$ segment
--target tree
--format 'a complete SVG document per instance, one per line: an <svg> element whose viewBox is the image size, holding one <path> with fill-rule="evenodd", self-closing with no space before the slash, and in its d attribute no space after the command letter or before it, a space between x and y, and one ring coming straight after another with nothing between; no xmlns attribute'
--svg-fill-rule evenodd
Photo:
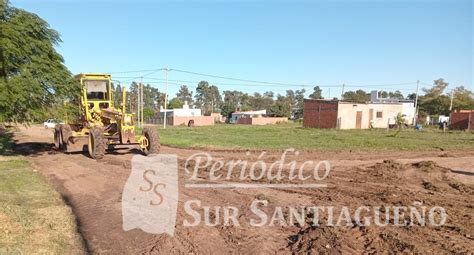
<svg viewBox="0 0 474 255"><path fill-rule="evenodd" d="M272 97L269 97L269 94L265 93L263 95L259 93L255 92L252 97L251 95L249 98L249 100L250 108L254 110L265 110L269 111L269 110L273 103L273 94Z"/></svg>
<svg viewBox="0 0 474 255"><path fill-rule="evenodd" d="M388 95L389 98L398 99L403 99L405 98L401 92L402 91L397 90L393 92L389 92Z"/></svg>
<svg viewBox="0 0 474 255"><path fill-rule="evenodd" d="M200 81L196 89L195 97L197 106L200 107L205 115L208 115L213 112L217 112L221 106L222 102L222 98L220 94L219 90L217 86L211 85L206 81Z"/></svg>
<svg viewBox="0 0 474 255"><path fill-rule="evenodd" d="M350 101L358 103L363 103L369 101L370 101L370 95L366 92L363 90L358 90L356 91L348 91L343 94L344 101L345 100Z"/></svg>
<svg viewBox="0 0 474 255"><path fill-rule="evenodd" d="M425 113L429 115L449 115L449 110L450 98L446 95L443 94L445 89L449 84L441 78L434 81L433 87L429 88L423 88L424 94L423 96L419 96L419 104L421 113Z"/></svg>
<svg viewBox="0 0 474 255"><path fill-rule="evenodd" d="M267 110L267 112L270 112L270 110L272 106L274 103L274 93L270 91L268 91L263 94L263 98L264 108L262 108Z"/></svg>
<svg viewBox="0 0 474 255"><path fill-rule="evenodd" d="M224 98L223 100L223 104L221 108L221 114L224 116L230 117L232 113L236 111L237 109L244 110L251 108L250 103L251 105L251 100L248 94L235 90L225 90L227 91L223 91Z"/></svg>
<svg viewBox="0 0 474 255"><path fill-rule="evenodd" d="M144 109L149 108L156 112L159 110L160 106L164 106L165 94L160 92L157 88L153 87L149 84L143 85L143 97ZM139 83L132 82L130 86L129 91L127 94L127 110L130 112L135 112L137 109L138 101L137 103L138 97L138 91Z"/></svg>
<svg viewBox="0 0 474 255"><path fill-rule="evenodd" d="M193 103L193 99L192 94L193 94L188 88L186 85L182 85L179 90L177 94L176 95L179 100L183 102L187 102L190 105L194 104Z"/></svg>
<svg viewBox="0 0 474 255"><path fill-rule="evenodd" d="M114 105L116 108L120 108L121 107L122 97L122 89L119 83L117 86L116 84L112 83L113 97L114 101Z"/></svg>
<svg viewBox="0 0 474 255"><path fill-rule="evenodd" d="M173 109L182 108L184 104L184 102L180 99L177 97L174 98L170 100L168 105L168 109Z"/></svg>
<svg viewBox="0 0 474 255"><path fill-rule="evenodd" d="M296 90L295 94L296 104L296 109L293 113L295 119L301 119L303 116L303 111L305 92L306 92L305 89L300 89L302 90Z"/></svg>
<svg viewBox="0 0 474 255"><path fill-rule="evenodd" d="M441 96L446 88L449 84L450 83L445 82L444 79L440 78L436 80L434 80L434 84L432 88L424 88L422 89L425 94L424 95L426 99L432 99Z"/></svg>
<svg viewBox="0 0 474 255"><path fill-rule="evenodd" d="M470 110L474 109L474 93L463 86L459 86L454 89L451 93L455 93L453 95L453 109L466 109Z"/></svg>
<svg viewBox="0 0 474 255"><path fill-rule="evenodd" d="M218 87L214 85L211 85L210 88L210 93L211 109L211 113L216 112L220 112L220 110L218 110L221 106L222 102L222 98L219 91Z"/></svg>
<svg viewBox="0 0 474 255"><path fill-rule="evenodd" d="M319 86L315 86L313 89L313 93L309 95L309 98L316 99L323 99L322 94L322 90Z"/></svg>
<svg viewBox="0 0 474 255"><path fill-rule="evenodd" d="M229 119L230 118L232 113L235 112L235 108L234 105L233 105L228 102L225 102L222 104L221 111L222 116L225 116Z"/></svg>
<svg viewBox="0 0 474 255"><path fill-rule="evenodd" d="M415 100L416 100L416 93L410 93L412 94L408 94L406 98L406 99Z"/></svg>
<svg viewBox="0 0 474 255"><path fill-rule="evenodd" d="M146 84L143 89L143 95L144 107L148 107L152 109L158 110L161 105L165 106L164 105L165 93L161 93L158 89L158 88L153 87L149 84Z"/></svg>
<svg viewBox="0 0 474 255"><path fill-rule="evenodd" d="M127 109L128 111L133 113L133 112L137 111L138 99L137 92L138 94L138 83L134 82L132 82L129 88L127 95Z"/></svg>
<svg viewBox="0 0 474 255"><path fill-rule="evenodd" d="M226 103L229 105L233 106L235 109L240 108L240 109L245 108L249 108L251 103L249 95L240 91L235 90L229 91L231 90L227 90L223 92L224 98L224 103Z"/></svg>
<svg viewBox="0 0 474 255"><path fill-rule="evenodd" d="M277 95L277 99L273 105L272 106L268 115L276 117L291 117L291 106L288 101L288 98L284 96L280 95Z"/></svg>
<svg viewBox="0 0 474 255"><path fill-rule="evenodd" d="M197 86L196 89L195 97L196 105L202 109L205 105L208 97L209 89L209 83L206 81L200 81Z"/></svg>
<svg viewBox="0 0 474 255"><path fill-rule="evenodd" d="M149 107L144 107L143 112L143 119L145 120L149 120L149 119L154 117L156 112L155 111L155 110Z"/></svg>
<svg viewBox="0 0 474 255"><path fill-rule="evenodd" d="M7 1L3 0L0 3L0 121L27 122L43 118L48 109L62 109L64 100L76 101L79 94L79 87L69 71L64 65L63 57L53 48L61 42L59 33L49 27L48 23L35 14L13 7Z"/></svg>
<svg viewBox="0 0 474 255"><path fill-rule="evenodd" d="M297 102L295 92L292 90L286 90L286 97L285 99L289 105L292 110L297 107Z"/></svg>

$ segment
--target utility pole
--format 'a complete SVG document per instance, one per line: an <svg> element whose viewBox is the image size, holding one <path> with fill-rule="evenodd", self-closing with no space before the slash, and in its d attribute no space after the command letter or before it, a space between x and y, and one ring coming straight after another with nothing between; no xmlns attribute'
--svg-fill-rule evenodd
<svg viewBox="0 0 474 255"><path fill-rule="evenodd" d="M168 94L168 73L169 69L167 68L165 68L165 72L166 88L165 95L164 112L164 119L163 126L164 130L166 128L167 120L167 112Z"/></svg>
<svg viewBox="0 0 474 255"><path fill-rule="evenodd" d="M341 96L341 100L345 99L344 98L345 84L342 84L342 91Z"/></svg>
<svg viewBox="0 0 474 255"><path fill-rule="evenodd" d="M453 105L454 94L454 90L451 90L451 97L449 110L451 113Z"/></svg>
<svg viewBox="0 0 474 255"><path fill-rule="evenodd" d="M140 86L141 85L137 84L137 125L140 129L140 118L141 120L140 115L141 114L140 105L141 100L140 97L141 97L140 92Z"/></svg>
<svg viewBox="0 0 474 255"><path fill-rule="evenodd" d="M144 117L144 96L143 87L144 89L143 83L140 83L141 87L141 116L140 114L141 118L141 123L140 125L143 129Z"/></svg>
<svg viewBox="0 0 474 255"><path fill-rule="evenodd" d="M419 85L420 81L418 79L417 81L416 91L415 100L415 112L414 120L413 122L415 126L417 124L418 110L418 95Z"/></svg>

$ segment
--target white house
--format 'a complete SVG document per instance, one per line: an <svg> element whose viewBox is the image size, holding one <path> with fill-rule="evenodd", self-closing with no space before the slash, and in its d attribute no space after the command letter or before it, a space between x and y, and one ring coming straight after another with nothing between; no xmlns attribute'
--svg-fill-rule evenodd
<svg viewBox="0 0 474 255"><path fill-rule="evenodd" d="M236 123L240 118L244 118L261 117L265 115L266 115L266 110L260 110L256 111L251 111L239 112L235 112L231 114L231 118L229 120L230 123Z"/></svg>
<svg viewBox="0 0 474 255"><path fill-rule="evenodd" d="M160 113L161 117L163 117L166 110L166 112L167 117L175 117L173 116L182 117L188 117L201 116L201 109L198 109L190 108L186 101L182 108L168 109L164 110L162 106L160 109Z"/></svg>
<svg viewBox="0 0 474 255"><path fill-rule="evenodd" d="M372 91L371 92L371 103L382 103L401 104L402 108L401 113L404 118L406 123L410 125L414 124L414 118L416 113L415 104L413 100L404 99L390 98L383 98L379 96L380 92L376 90Z"/></svg>

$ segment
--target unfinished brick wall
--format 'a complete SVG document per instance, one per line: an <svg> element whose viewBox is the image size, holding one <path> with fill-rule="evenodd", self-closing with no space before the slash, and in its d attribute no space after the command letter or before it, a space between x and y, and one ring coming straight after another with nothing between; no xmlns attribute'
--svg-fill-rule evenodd
<svg viewBox="0 0 474 255"><path fill-rule="evenodd" d="M468 129L473 130L474 128L474 111L463 111L459 112L452 112L450 118L450 127L451 129L464 130ZM469 119L471 123L469 125Z"/></svg>
<svg viewBox="0 0 474 255"><path fill-rule="evenodd" d="M184 125L188 125L189 120L194 120L194 125L197 126L205 126L214 125L215 123L215 118L212 116L185 116L187 117L181 116L173 116L172 122L169 123L174 126Z"/></svg>
<svg viewBox="0 0 474 255"><path fill-rule="evenodd" d="M288 118L286 117L258 117L254 118L240 118L236 123L236 124L255 125L262 125L275 124L288 122Z"/></svg>
<svg viewBox="0 0 474 255"><path fill-rule="evenodd" d="M286 117L261 117L259 118L252 118L252 125L264 125L273 124L284 123L288 122L288 118Z"/></svg>
<svg viewBox="0 0 474 255"><path fill-rule="evenodd" d="M235 124L239 124L250 125L252 124L252 118L239 118L236 122Z"/></svg>
<svg viewBox="0 0 474 255"><path fill-rule="evenodd" d="M338 105L337 101L318 100L308 99L304 99L303 120L303 127L324 128L337 128L337 117Z"/></svg>

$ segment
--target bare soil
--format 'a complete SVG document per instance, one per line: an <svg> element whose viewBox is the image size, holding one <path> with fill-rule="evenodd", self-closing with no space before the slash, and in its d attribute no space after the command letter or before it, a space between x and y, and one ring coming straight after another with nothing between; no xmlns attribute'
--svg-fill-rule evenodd
<svg viewBox="0 0 474 255"><path fill-rule="evenodd" d="M15 133L16 144L14 150L32 162L35 169L43 174L60 193L72 209L77 218L78 228L85 241L85 250L92 253L155 253L159 254L180 253L214 254L233 253L321 253L325 254L352 253L468 253L474 251L474 151L463 150L419 152L415 151L370 153L349 151L333 152L320 152L302 151L299 156L293 158L300 163L306 160L330 160L332 171L327 182L329 188L313 189L306 188L290 189L263 188L259 189L186 189L183 184L187 175L184 170L185 160L199 150L180 149L163 146L161 152L177 154L179 158L179 196L177 224L174 238L165 234L157 235L149 234L137 229L125 232L122 228L121 199L122 190L131 170L131 158L138 152L127 149L119 149L106 155L104 159L96 161L81 153L64 154L55 150L52 145L52 131L39 127L32 127ZM347 206L351 208L362 206L410 205L439 206L445 207L448 217L446 224L440 227L424 226L396 227L358 226L346 227L318 226L281 226L253 227L248 224L248 218L253 217L249 206L255 198L269 200L268 210L275 207L316 205ZM201 200L204 205L231 205L239 208L239 219L243 219L240 226L225 226L221 224L214 227L201 226L193 227L183 227L183 220L189 218L182 205L189 200ZM209 150L214 157L226 160L241 159L256 161L262 151L251 151L249 156L243 151ZM266 163L280 159L281 152L268 151L265 156Z"/></svg>

